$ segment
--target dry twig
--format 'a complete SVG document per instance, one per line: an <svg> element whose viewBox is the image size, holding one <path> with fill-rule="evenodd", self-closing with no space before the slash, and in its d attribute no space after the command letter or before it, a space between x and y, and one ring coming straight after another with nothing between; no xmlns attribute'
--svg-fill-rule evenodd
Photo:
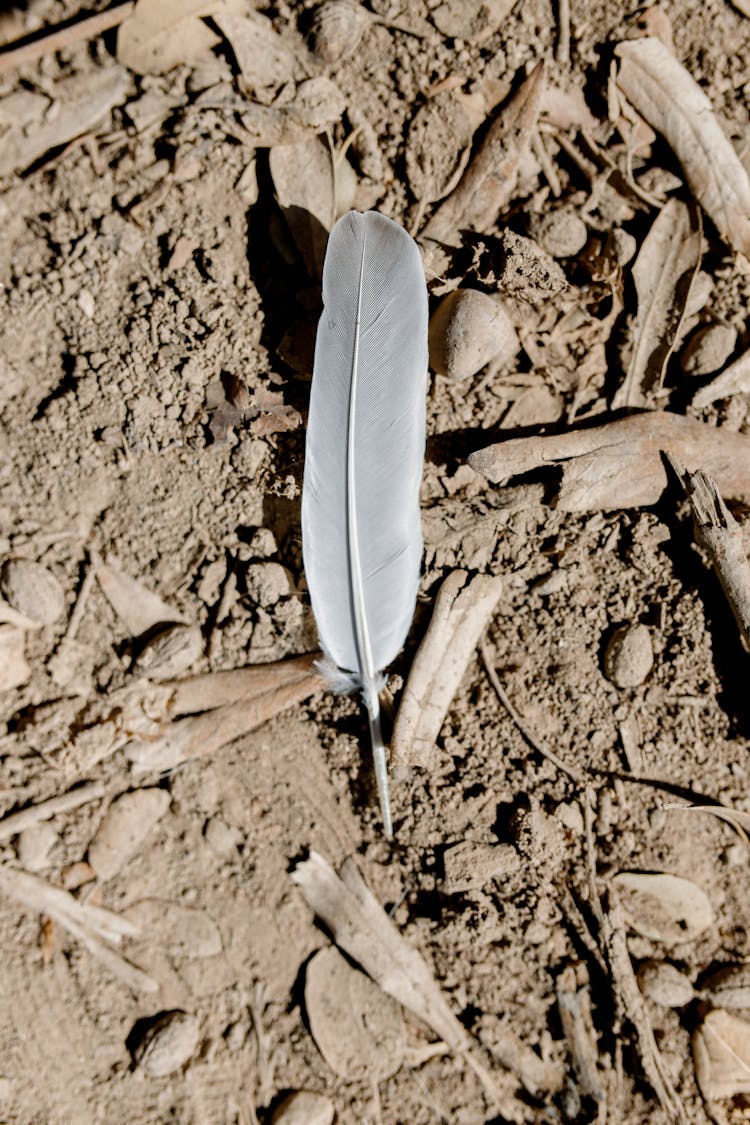
<svg viewBox="0 0 750 1125"><path fill-rule="evenodd" d="M105 788L99 781L70 790L69 792L13 813L0 820L0 841L5 840L40 822L48 820L61 813L70 811L90 802L105 797Z"/></svg>
<svg viewBox="0 0 750 1125"><path fill-rule="evenodd" d="M0 74L7 73L27 63L41 58L56 51L74 46L80 42L96 37L106 31L118 26L131 15L135 7L134 0L127 1L83 19L52 30L34 38L27 38L8 45L0 52Z"/></svg>

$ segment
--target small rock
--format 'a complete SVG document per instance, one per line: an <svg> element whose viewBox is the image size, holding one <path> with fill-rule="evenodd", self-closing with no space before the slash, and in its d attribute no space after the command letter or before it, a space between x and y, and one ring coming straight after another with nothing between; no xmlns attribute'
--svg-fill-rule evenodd
<svg viewBox="0 0 750 1125"><path fill-rule="evenodd" d="M200 1034L199 1022L193 1015L177 1010L161 1013L152 1021L133 1051L133 1058L135 1065L150 1077L161 1077L174 1073L185 1065L194 1053L198 1045Z"/></svg>
<svg viewBox="0 0 750 1125"><path fill-rule="evenodd" d="M724 967L713 974L705 982L703 988L703 994L708 996L713 1005L724 1008L750 1010L750 964L744 963Z"/></svg>
<svg viewBox="0 0 750 1125"><path fill-rule="evenodd" d="M22 630L12 625L0 624L0 691L9 691L26 683L31 675L31 670L24 653L25 636Z"/></svg>
<svg viewBox="0 0 750 1125"><path fill-rule="evenodd" d="M673 965L666 962L648 960L639 966L637 978L641 992L655 1003L665 1007L680 1008L691 1002L695 996L695 991L688 977Z"/></svg>
<svg viewBox="0 0 750 1125"><path fill-rule="evenodd" d="M649 674L653 665L653 649L649 629L643 624L621 626L614 632L607 645L604 657L604 671L608 679L621 689L633 688L641 684Z"/></svg>
<svg viewBox="0 0 750 1125"><path fill-rule="evenodd" d="M212 817L206 824L204 832L205 839L216 853L226 858L233 858L237 856L237 848L242 839L242 835L239 830L228 825L217 817Z"/></svg>
<svg viewBox="0 0 750 1125"><path fill-rule="evenodd" d="M97 875L89 863L85 861L78 861L63 868L61 874L61 882L63 887L67 890L74 890L94 880Z"/></svg>
<svg viewBox="0 0 750 1125"><path fill-rule="evenodd" d="M588 231L584 222L576 212L568 208L560 208L549 213L543 217L536 228L535 233L541 247L555 258L563 258L575 256L582 250L588 240Z"/></svg>
<svg viewBox="0 0 750 1125"><path fill-rule="evenodd" d="M663 872L619 872L611 880L621 903L624 917L631 929L642 936L669 945L677 945L696 938L715 922L715 914L708 897L701 887L686 878Z"/></svg>
<svg viewBox="0 0 750 1125"><path fill-rule="evenodd" d="M496 264L499 283L510 296L524 300L535 305L552 298L567 288L567 280L563 271L551 255L532 239L524 237L505 229L498 239L500 250Z"/></svg>
<svg viewBox="0 0 750 1125"><path fill-rule="evenodd" d="M8 560L4 563L0 577L0 590L7 601L14 609L39 626L45 626L53 624L61 618L65 611L65 598L63 590L56 577L44 566L31 560L18 558Z"/></svg>
<svg viewBox="0 0 750 1125"><path fill-rule="evenodd" d="M275 1111L272 1118L272 1125L331 1125L334 1118L335 1108L332 1102L323 1095L309 1091L295 1091L286 1098Z"/></svg>
<svg viewBox="0 0 750 1125"><path fill-rule="evenodd" d="M293 581L290 572L277 562L257 562L249 565L245 573L245 583L248 596L259 606L268 607L275 605L281 598L289 595L293 587Z"/></svg>
<svg viewBox="0 0 750 1125"><path fill-rule="evenodd" d="M112 803L105 815L88 850L88 860L100 879L106 880L118 873L130 857L138 851L146 837L170 805L169 792L159 788L148 788L125 794Z"/></svg>
<svg viewBox="0 0 750 1125"><path fill-rule="evenodd" d="M444 856L445 877L443 887L447 894L451 894L473 889L479 889L493 879L508 876L520 868L520 858L515 848L507 844L484 844L465 841L447 849Z"/></svg>
<svg viewBox="0 0 750 1125"><path fill-rule="evenodd" d="M249 548L253 557L261 559L267 559L274 555L278 549L275 537L270 528L260 527L253 534L249 544Z"/></svg>
<svg viewBox="0 0 750 1125"><path fill-rule="evenodd" d="M584 837L584 821L580 806L577 802L562 802L555 808L555 817L580 840Z"/></svg>
<svg viewBox="0 0 750 1125"><path fill-rule="evenodd" d="M154 680L165 680L173 678L188 670L202 654L203 642L201 631L197 625L171 624L166 626L148 640L133 663L133 671Z"/></svg>
<svg viewBox="0 0 750 1125"><path fill-rule="evenodd" d="M477 290L459 289L445 296L429 321L429 345L430 363L433 370L452 379L460 380L474 375L492 360L502 363L507 362L516 355L520 347L518 336L510 318L499 300Z"/></svg>
<svg viewBox="0 0 750 1125"><path fill-rule="evenodd" d="M615 257L619 266L624 266L633 259L638 248L638 243L634 236L628 232L619 227L612 230L612 237Z"/></svg>
<svg viewBox="0 0 750 1125"><path fill-rule="evenodd" d="M37 872L43 869L49 864L49 854L59 838L57 833L50 823L43 822L32 826L20 833L17 844L17 852L19 861L26 870Z"/></svg>
<svg viewBox="0 0 750 1125"><path fill-rule="evenodd" d="M690 338L682 353L680 360L683 373L693 376L703 376L715 373L722 368L735 349L738 335L736 327L727 324L715 323L700 327Z"/></svg>

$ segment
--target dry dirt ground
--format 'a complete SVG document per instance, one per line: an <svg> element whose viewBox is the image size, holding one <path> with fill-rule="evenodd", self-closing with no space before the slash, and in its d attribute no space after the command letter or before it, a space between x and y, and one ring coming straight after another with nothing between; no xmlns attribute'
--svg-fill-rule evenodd
<svg viewBox="0 0 750 1125"><path fill-rule="evenodd" d="M567 512L531 478L498 488L467 466L468 455L500 437L608 420L639 332L633 261L668 198L691 203L695 191L669 144L632 115L619 116L610 71L617 43L645 33L669 40L741 159L750 147L750 19L725 0L671 3L642 15L619 0L559 0L377 0L347 12L284 0L258 10L279 43L246 49L217 2L178 30L152 30L156 73L142 74L110 29L0 72L0 595L0 799L5 816L72 793L67 805L0 828L0 1121L21 1125L307 1123L618 1122L747 1121L750 993L741 967L721 995L705 986L717 970L750 962L749 849L727 822L673 807L718 801L748 814L749 657L674 479L654 504ZM500 702L478 651L472 655L427 763L393 769L394 842L382 837L358 701L318 691L284 709L273 692L267 720L248 733L215 737L209 708L182 759L164 767L134 762L133 748L169 728L164 681L271 663L316 651L317 641L302 570L299 513L313 330L319 311L320 215L335 153L337 191L348 207L380 209L419 236L493 118L542 59L548 83L498 208L457 236L429 277L432 307L458 284L501 298L519 336L504 356L464 378L431 373L422 504L426 549L416 621L388 683L396 705L442 580L456 568L504 577L484 648L516 715ZM422 955L495 1084L495 1100L466 1058L347 963L312 962L332 942L291 877L312 850L337 868L350 856L402 938ZM750 428L748 391L690 407L695 390L746 348L750 273L735 240L705 216L695 265L704 295L671 326L674 353L642 401L739 435ZM2 10L7 42L89 14L71 0L40 0ZM631 681L608 649L616 629L641 624ZM721 356L690 366L689 343L706 326ZM321 133L324 170L287 143ZM682 882L629 885L622 872L684 876ZM750 550L742 484L728 495ZM292 1091L315 1091L320 1100L283 1107ZM305 80L332 82L305 104Z"/></svg>

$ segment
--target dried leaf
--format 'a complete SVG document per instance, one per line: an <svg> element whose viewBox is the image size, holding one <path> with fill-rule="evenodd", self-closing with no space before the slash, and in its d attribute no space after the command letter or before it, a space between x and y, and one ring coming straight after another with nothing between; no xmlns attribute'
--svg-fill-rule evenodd
<svg viewBox="0 0 750 1125"><path fill-rule="evenodd" d="M319 279L322 275L322 265L330 229L335 219L336 196L333 159L330 146L317 137L299 143L273 147L269 155L269 165L278 203L310 278Z"/></svg>
<svg viewBox="0 0 750 1125"><path fill-rule="evenodd" d="M180 63L188 63L218 44L220 40L200 18L216 12L223 6L223 0L137 0L133 14L120 25L117 38L117 57L119 62L139 75L164 73Z"/></svg>
<svg viewBox="0 0 750 1125"><path fill-rule="evenodd" d="M544 467L559 466L563 476L552 499L558 508L567 511L595 511L653 505L658 501L669 485L663 454L670 453L683 465L693 469L702 468L714 478L723 496L734 498L750 497L750 436L711 426L684 416L663 412L649 411L593 427L584 427L558 434L506 440L478 451L469 457L469 465L495 483Z"/></svg>
<svg viewBox="0 0 750 1125"><path fill-rule="evenodd" d="M55 94L54 112L48 112L50 106L47 98L40 98L28 103L27 111L17 112L15 94L0 100L0 126L6 126L0 138L0 176L23 171L48 152L91 130L112 108L123 102L131 79L121 67L112 66L82 77L78 75L56 82L53 87Z"/></svg>
<svg viewBox="0 0 750 1125"><path fill-rule="evenodd" d="M296 66L296 56L287 47L269 19L256 11L247 17L230 11L218 11L212 19L230 44L243 78L250 89L257 92L278 88L293 78Z"/></svg>
<svg viewBox="0 0 750 1125"><path fill-rule="evenodd" d="M695 1072L698 1085L705 1100L710 1102L750 1092L750 1023L720 1009L708 1012L694 1034L692 1043Z"/></svg>
<svg viewBox="0 0 750 1125"><path fill-rule="evenodd" d="M317 953L308 964L305 976L305 1005L313 1037L319 1050L334 1073L349 1080L381 1081L397 1072L404 1060L405 1031L400 1007L367 976L350 965L334 946L328 946Z"/></svg>
<svg viewBox="0 0 750 1125"><path fill-rule="evenodd" d="M337 945L364 969L382 989L423 1021L458 1054L465 1058L495 1102L500 1103L501 1099L493 1080L471 1050L472 1042L466 1030L453 1014L435 979L420 954L400 935L363 880L353 860L346 860L339 876L321 855L312 851L309 859L297 865L291 877L300 888L307 902L331 933Z"/></svg>
<svg viewBox="0 0 750 1125"><path fill-rule="evenodd" d="M462 230L486 231L493 226L499 213L512 198L521 161L528 151L537 122L546 79L544 66L541 62L534 69L505 109L497 116L467 167L458 185L432 217L422 232L421 237L450 245L460 245Z"/></svg>
<svg viewBox="0 0 750 1125"><path fill-rule="evenodd" d="M720 805L675 805L669 804L664 807L668 810L682 810L708 813L730 824L735 830L740 838L746 843L750 842L748 835L750 831L750 813L742 810Z"/></svg>
<svg viewBox="0 0 750 1125"><path fill-rule="evenodd" d="M649 390L661 387L667 362L676 343L685 312L690 287L700 265L702 236L699 211L671 198L659 213L643 243L632 269L638 300L638 310L633 329L633 350L626 375L612 402L613 409L646 405Z"/></svg>
<svg viewBox="0 0 750 1125"><path fill-rule="evenodd" d="M258 417L254 419L250 426L250 431L254 436L263 437L278 433L290 431L298 428L302 421L302 417L296 409L284 403L282 392L258 391L255 395L253 401L253 408L258 412Z"/></svg>
<svg viewBox="0 0 750 1125"><path fill-rule="evenodd" d="M175 623L185 623L181 614L151 591L145 585L121 571L112 561L105 563L99 563L96 569L97 579L108 601L132 637L139 637L158 624Z"/></svg>
<svg viewBox="0 0 750 1125"><path fill-rule="evenodd" d="M715 913L705 892L691 880L668 873L622 872L614 876L612 881L621 903L624 917L629 926L638 933L653 940L672 945L695 939L714 923Z"/></svg>
<svg viewBox="0 0 750 1125"><path fill-rule="evenodd" d="M494 611L502 589L502 579L498 576L478 575L467 584L468 573L458 570L449 575L440 587L429 627L412 664L396 718L391 745L394 754L406 762L428 768L432 763L437 738L449 708L481 635Z"/></svg>
<svg viewBox="0 0 750 1125"><path fill-rule="evenodd" d="M709 100L688 72L659 38L647 37L621 43L615 48L620 60L617 83L632 105L669 143L681 165L691 191L716 226L719 233L737 250L750 257L750 179L731 143L722 131Z"/></svg>

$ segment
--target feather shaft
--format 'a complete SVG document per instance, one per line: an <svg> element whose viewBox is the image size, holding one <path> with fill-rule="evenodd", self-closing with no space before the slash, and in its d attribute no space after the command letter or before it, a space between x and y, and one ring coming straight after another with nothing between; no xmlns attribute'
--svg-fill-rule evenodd
<svg viewBox="0 0 750 1125"><path fill-rule="evenodd" d="M418 247L402 228L378 213L349 213L336 224L329 239L323 274L323 310L318 329L307 436L302 506L303 551L307 581L322 646L331 662L341 671L350 690L358 687L367 711L384 831L391 836L392 822L378 693L383 673L402 647L414 612L422 551L419 498L424 448L427 357L427 294Z"/></svg>

